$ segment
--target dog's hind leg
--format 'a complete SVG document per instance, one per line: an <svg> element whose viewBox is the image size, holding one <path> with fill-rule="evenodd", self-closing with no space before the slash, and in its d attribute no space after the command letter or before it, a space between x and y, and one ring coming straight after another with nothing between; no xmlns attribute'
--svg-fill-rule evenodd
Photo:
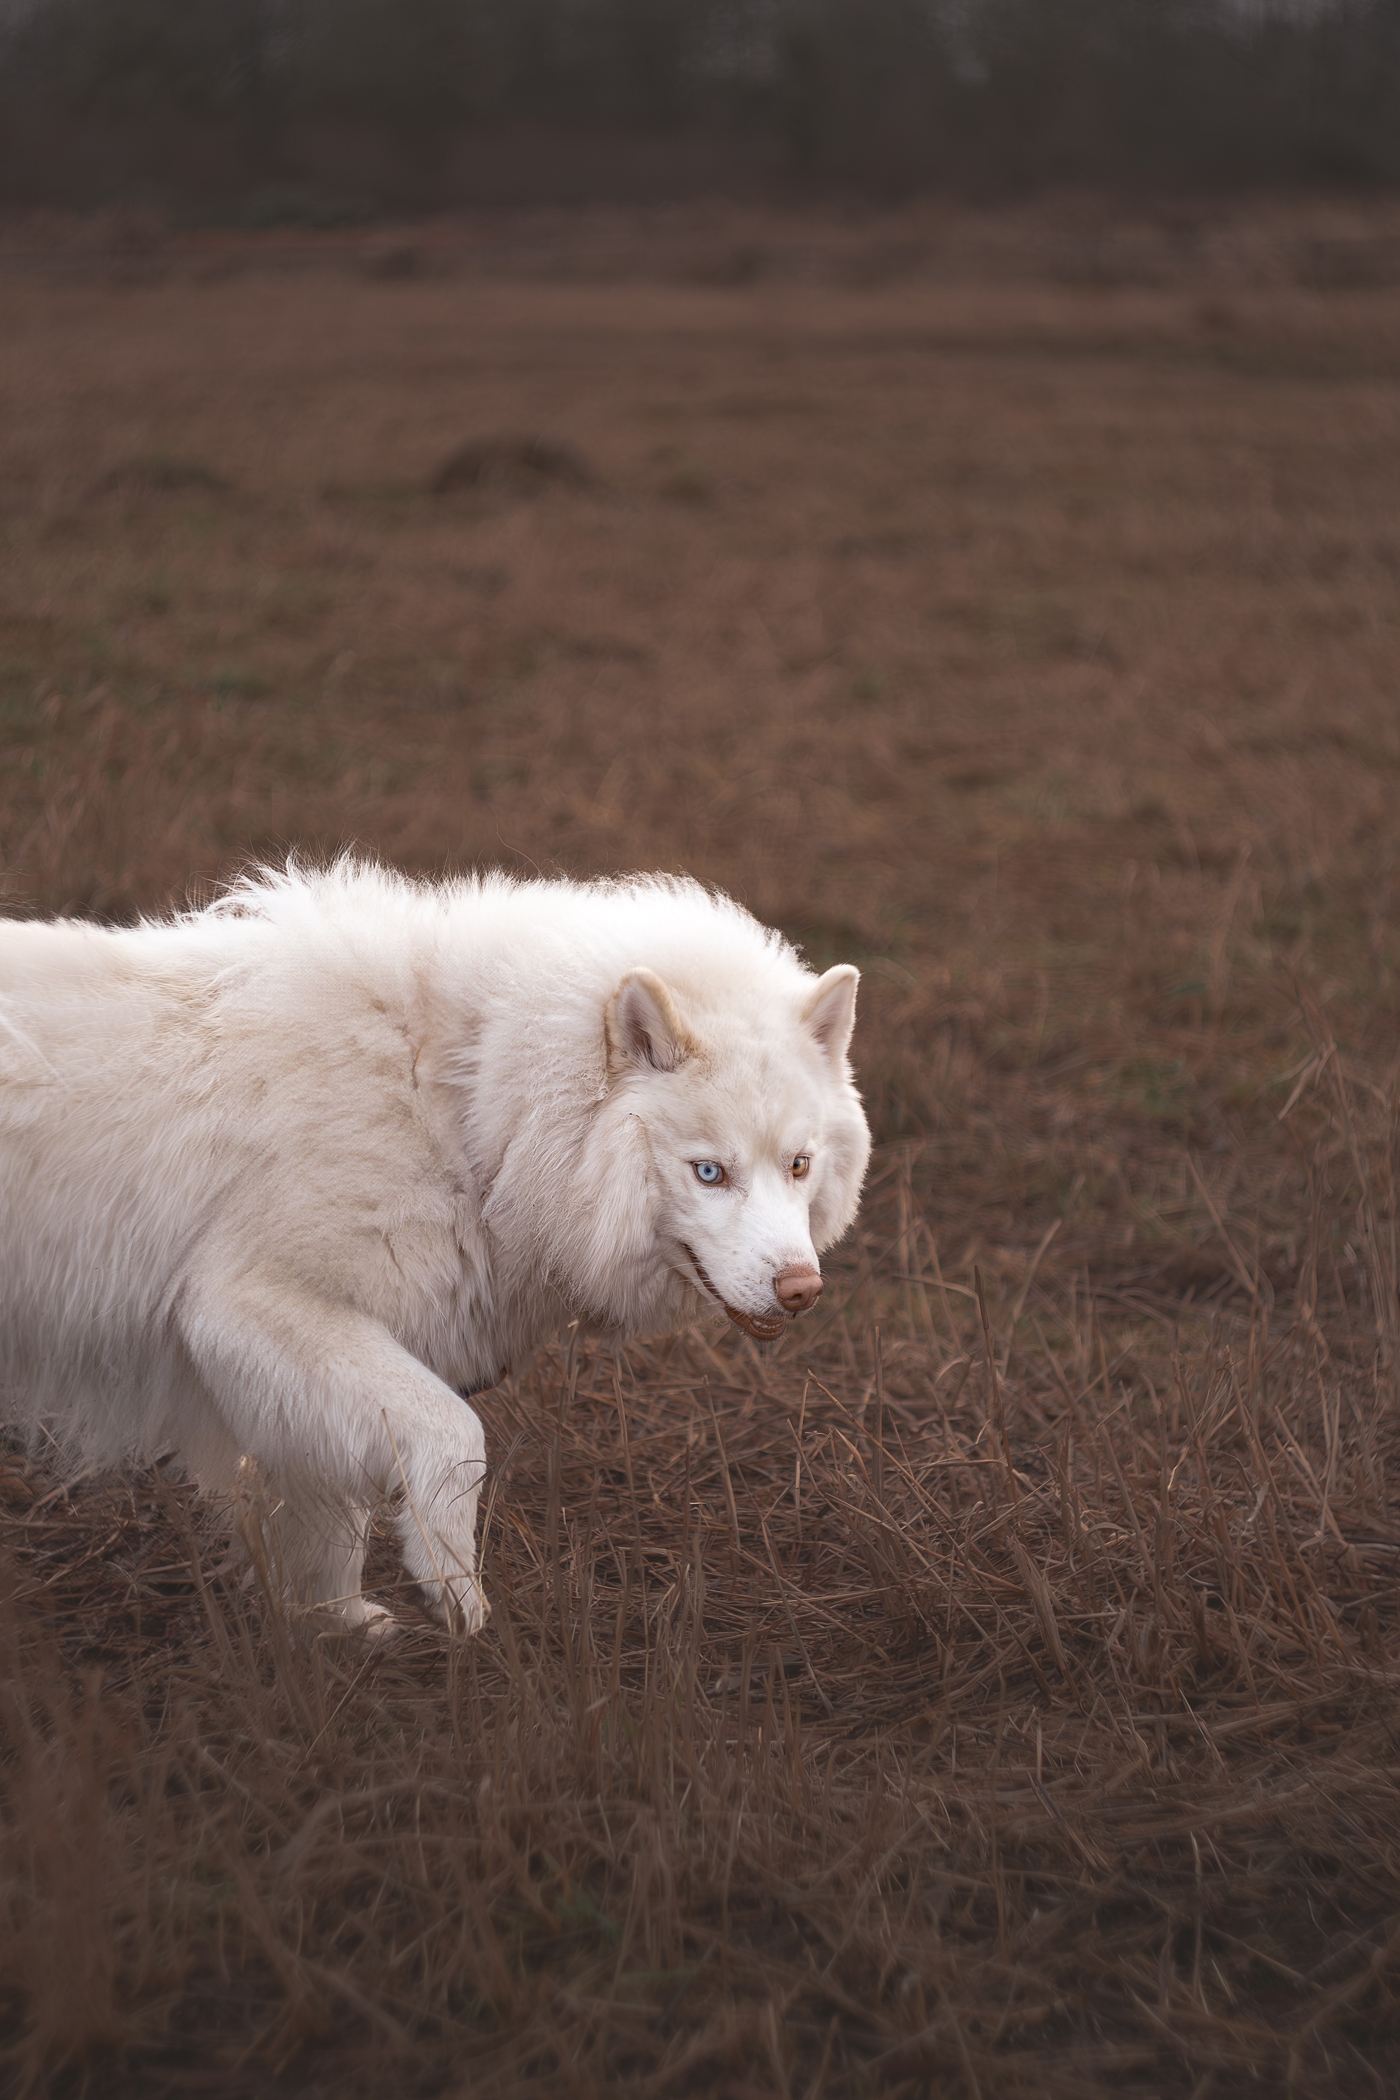
<svg viewBox="0 0 1400 2100"><path fill-rule="evenodd" d="M285 1554L287 1591L352 1625L363 1625L380 1611L361 1596L365 1507L377 1494L402 1497L397 1523L406 1565L446 1624L474 1633L487 1615L475 1572L475 1517L485 1470L484 1435L477 1415L375 1320L269 1279L244 1275L233 1285L217 1275L190 1284L177 1312L185 1346L237 1446L267 1468L283 1499L276 1523Z"/></svg>
<svg viewBox="0 0 1400 2100"><path fill-rule="evenodd" d="M305 1613L318 1629L362 1634L380 1640L394 1629L392 1613L363 1594L363 1572L370 1513L369 1505L337 1504L308 1484L294 1479L278 1482L275 1493L245 1504L244 1522L258 1525L269 1579L300 1615Z"/></svg>

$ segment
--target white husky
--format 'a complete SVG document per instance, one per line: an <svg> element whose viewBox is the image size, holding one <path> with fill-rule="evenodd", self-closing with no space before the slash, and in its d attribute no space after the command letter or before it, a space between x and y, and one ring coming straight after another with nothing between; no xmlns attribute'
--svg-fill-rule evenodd
<svg viewBox="0 0 1400 2100"><path fill-rule="evenodd" d="M375 1497L396 1496L404 1561L446 1623L474 1631L485 1614L474 1570L474 1518L486 1460L481 1422L465 1401L571 1320L618 1334L672 1329L720 1309L753 1336L773 1336L822 1291L816 1256L851 1223L868 1156L869 1136L847 1062L858 972L843 964L814 977L777 933L690 881L517 882L497 874L432 887L347 861L325 872L260 873L205 910L120 931L78 922L0 921L0 1397L10 1418L47 1422L94 1457L177 1451L201 1485L228 1494L248 1456L275 1487L277 1544L293 1600L344 1627L383 1627L385 1614L360 1594L367 1516Z"/></svg>

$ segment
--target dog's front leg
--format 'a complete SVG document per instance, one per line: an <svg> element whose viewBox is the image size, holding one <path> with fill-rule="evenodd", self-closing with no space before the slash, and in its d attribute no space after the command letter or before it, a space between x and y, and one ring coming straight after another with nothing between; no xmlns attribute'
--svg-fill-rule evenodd
<svg viewBox="0 0 1400 2100"><path fill-rule="evenodd" d="M487 1615L475 1572L475 1518L485 1467L484 1435L477 1414L373 1319L268 1279L243 1277L234 1286L219 1278L191 1283L177 1312L183 1339L202 1382L238 1449L268 1469L276 1496L275 1532L287 1587L296 1601L358 1627L381 1612L359 1594L364 1506L378 1494L402 1498L397 1520L406 1565L446 1624L474 1633Z"/></svg>

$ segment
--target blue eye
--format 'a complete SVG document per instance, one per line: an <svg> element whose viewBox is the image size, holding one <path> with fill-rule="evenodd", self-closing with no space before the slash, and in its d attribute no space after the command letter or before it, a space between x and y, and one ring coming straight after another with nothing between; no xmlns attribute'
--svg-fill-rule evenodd
<svg viewBox="0 0 1400 2100"><path fill-rule="evenodd" d="M698 1180L706 1186L718 1186L726 1181L727 1177L723 1166L713 1160L703 1160L692 1163L694 1172Z"/></svg>

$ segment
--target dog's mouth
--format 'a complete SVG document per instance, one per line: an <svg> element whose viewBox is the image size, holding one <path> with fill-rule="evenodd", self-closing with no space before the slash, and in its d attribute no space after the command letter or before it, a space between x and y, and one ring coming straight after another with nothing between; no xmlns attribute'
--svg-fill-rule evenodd
<svg viewBox="0 0 1400 2100"><path fill-rule="evenodd" d="M729 1304L715 1287L693 1249L687 1243L680 1243L696 1275L708 1293L723 1309L730 1321L755 1340L773 1340L784 1331L788 1316L779 1310L768 1316L756 1315L738 1310Z"/></svg>

